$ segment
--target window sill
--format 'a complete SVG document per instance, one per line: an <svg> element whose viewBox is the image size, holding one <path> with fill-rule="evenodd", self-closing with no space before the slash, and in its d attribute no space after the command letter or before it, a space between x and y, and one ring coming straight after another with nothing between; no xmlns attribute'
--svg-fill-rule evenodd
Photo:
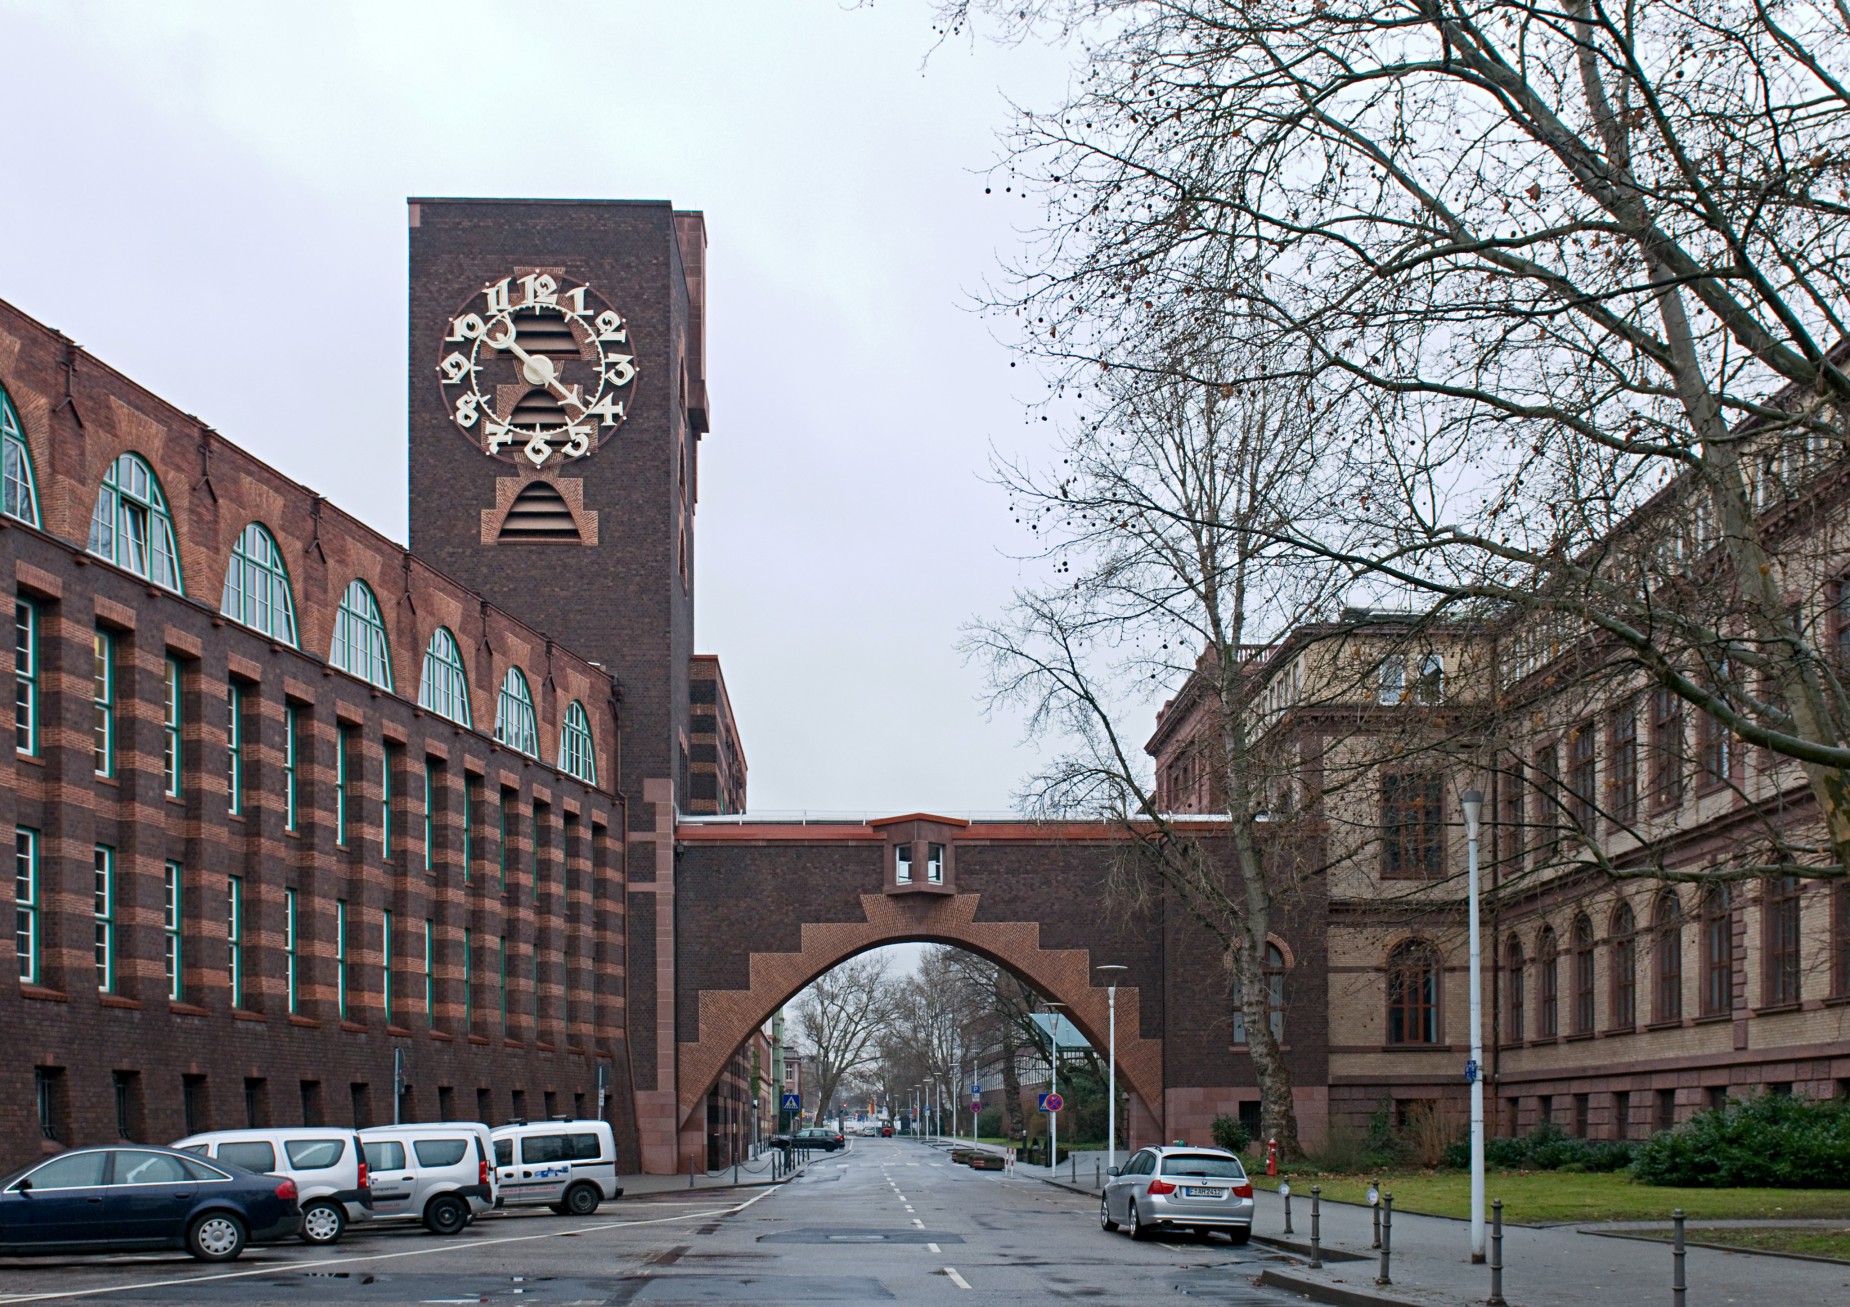
<svg viewBox="0 0 1850 1307"><path fill-rule="evenodd" d="M551 1042L545 1041L538 1041L535 1045L536 1051L549 1054L555 1052L555 1047Z"/></svg>
<svg viewBox="0 0 1850 1307"><path fill-rule="evenodd" d="M1728 1022L1734 1020L1734 1014L1732 1010L1718 1012L1706 1013L1692 1019L1691 1025L1704 1025Z"/></svg>
<svg viewBox="0 0 1850 1307"><path fill-rule="evenodd" d="M519 1051L524 1051L526 1046L521 1040L510 1038L504 1038L503 1043L503 1047L508 1050Z"/></svg>
<svg viewBox="0 0 1850 1307"><path fill-rule="evenodd" d="M342 1019L339 1024L340 1030L351 1033L362 1034L367 1033L367 1028L364 1024Z"/></svg>
<svg viewBox="0 0 1850 1307"><path fill-rule="evenodd" d="M33 984L21 984L20 993L23 998L43 1001L60 1002L68 1002L68 996L64 992Z"/></svg>
<svg viewBox="0 0 1850 1307"><path fill-rule="evenodd" d="M123 1010L141 1010L142 1004L138 1001L118 994L108 993L100 993L98 998L102 1007Z"/></svg>
<svg viewBox="0 0 1850 1307"><path fill-rule="evenodd" d="M316 1019L296 1014L289 1016L289 1024L294 1027L305 1028L319 1028L321 1023Z"/></svg>
<svg viewBox="0 0 1850 1307"><path fill-rule="evenodd" d="M1614 1025L1599 1033L1601 1037L1631 1035L1637 1033L1639 1027L1636 1022L1624 1025Z"/></svg>
<svg viewBox="0 0 1850 1307"><path fill-rule="evenodd" d="M1579 1032L1565 1036L1563 1041L1571 1043L1589 1041L1596 1038L1597 1032L1590 1030L1582 1032Z"/></svg>
<svg viewBox="0 0 1850 1307"><path fill-rule="evenodd" d="M170 1002L169 1009L171 1015L205 1017L210 1015L209 1009L196 1004L181 1002Z"/></svg>
<svg viewBox="0 0 1850 1307"><path fill-rule="evenodd" d="M430 1039L440 1042L449 1043L454 1042L454 1036L446 1032L434 1029L430 1029L427 1033Z"/></svg>
<svg viewBox="0 0 1850 1307"><path fill-rule="evenodd" d="M472 1034L467 1036L467 1042L472 1046L478 1046L485 1047L490 1045L491 1040L486 1037Z"/></svg>
<svg viewBox="0 0 1850 1307"><path fill-rule="evenodd" d="M268 1019L266 1015L258 1012L245 1009L233 1009L231 1015L234 1020L258 1023L267 1023Z"/></svg>
<svg viewBox="0 0 1850 1307"><path fill-rule="evenodd" d="M16 751L16 763L44 769L46 765L44 758L37 754L29 754Z"/></svg>
<svg viewBox="0 0 1850 1307"><path fill-rule="evenodd" d="M1552 1046L1562 1042L1559 1035L1544 1035L1528 1040L1525 1046L1531 1048Z"/></svg>
<svg viewBox="0 0 1850 1307"><path fill-rule="evenodd" d="M1751 1010L1754 1016L1778 1015L1795 1012L1802 1010L1802 1004L1796 1001L1767 1005Z"/></svg>
<svg viewBox="0 0 1850 1307"><path fill-rule="evenodd" d="M1683 1017L1650 1022L1644 1028L1648 1031L1655 1031L1675 1029L1681 1029L1685 1023Z"/></svg>
<svg viewBox="0 0 1850 1307"><path fill-rule="evenodd" d="M1380 1051L1389 1053L1406 1052L1433 1053L1451 1053L1456 1051L1453 1045L1447 1044L1405 1043L1396 1044L1390 1043L1382 1045Z"/></svg>

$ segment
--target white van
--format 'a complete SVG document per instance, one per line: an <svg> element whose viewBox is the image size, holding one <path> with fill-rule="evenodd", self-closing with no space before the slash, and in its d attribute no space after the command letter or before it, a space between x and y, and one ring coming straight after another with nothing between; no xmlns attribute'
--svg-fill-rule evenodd
<svg viewBox="0 0 1850 1307"><path fill-rule="evenodd" d="M493 1143L488 1127L479 1123L424 1123L365 1129L361 1133L361 1143L368 1166L375 1219L418 1218L433 1234L458 1235L475 1217L493 1210L496 1186L492 1163Z"/></svg>
<svg viewBox="0 0 1850 1307"><path fill-rule="evenodd" d="M358 1134L350 1129L302 1127L224 1130L200 1133L176 1141L171 1147L240 1166L251 1171L287 1177L297 1184L302 1214L301 1238L312 1245L329 1245L339 1241L349 1222L370 1220L374 1210L367 1166Z"/></svg>
<svg viewBox="0 0 1850 1307"><path fill-rule="evenodd" d="M493 1129L499 1206L549 1205L556 1213L584 1216L594 1213L602 1202L619 1197L623 1192L618 1180L618 1160L613 1131L606 1121L561 1119L537 1123L517 1121Z"/></svg>

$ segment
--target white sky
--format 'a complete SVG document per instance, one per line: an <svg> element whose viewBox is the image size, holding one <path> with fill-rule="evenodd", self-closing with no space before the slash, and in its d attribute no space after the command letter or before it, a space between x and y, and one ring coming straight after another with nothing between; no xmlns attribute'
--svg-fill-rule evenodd
<svg viewBox="0 0 1850 1307"><path fill-rule="evenodd" d="M405 538L405 198L408 194L662 198L706 212L710 238L709 340L714 429L703 444L698 643L723 659L750 765L752 809L1001 810L1035 762L1015 722L983 719L981 674L954 650L962 622L1000 608L1019 577L1005 499L985 481L990 445L1012 452L1047 438L1023 407L1038 387L972 310L973 294L1014 250L1029 203L983 188L1012 99L1045 104L1065 87L1065 55L1041 49L932 48L927 0L854 7L832 0L281 5L0 0L0 113L10 125L0 192L0 295L397 539Z"/></svg>

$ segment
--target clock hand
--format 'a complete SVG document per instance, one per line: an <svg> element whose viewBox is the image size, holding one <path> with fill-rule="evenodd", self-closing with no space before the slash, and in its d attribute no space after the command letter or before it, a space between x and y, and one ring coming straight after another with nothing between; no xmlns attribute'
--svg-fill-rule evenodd
<svg viewBox="0 0 1850 1307"><path fill-rule="evenodd" d="M582 416L585 407L576 387L568 388L558 380L555 366L550 358L543 355L535 356L517 344L517 331L511 319L507 323L506 337L499 339L485 335L483 339L491 347L513 353L521 362L523 375L532 384L542 385L556 393L560 398L578 408Z"/></svg>

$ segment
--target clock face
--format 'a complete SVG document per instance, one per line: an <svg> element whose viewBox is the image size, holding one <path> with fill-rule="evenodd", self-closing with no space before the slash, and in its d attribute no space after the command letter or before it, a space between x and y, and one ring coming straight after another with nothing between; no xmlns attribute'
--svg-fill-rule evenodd
<svg viewBox="0 0 1850 1307"><path fill-rule="evenodd" d="M637 374L627 325L622 316L588 285L573 285L561 272L518 271L485 285L449 322L437 365L445 406L457 428L485 454L512 462L524 458L536 467L583 457L599 447L625 418L628 389Z"/></svg>

